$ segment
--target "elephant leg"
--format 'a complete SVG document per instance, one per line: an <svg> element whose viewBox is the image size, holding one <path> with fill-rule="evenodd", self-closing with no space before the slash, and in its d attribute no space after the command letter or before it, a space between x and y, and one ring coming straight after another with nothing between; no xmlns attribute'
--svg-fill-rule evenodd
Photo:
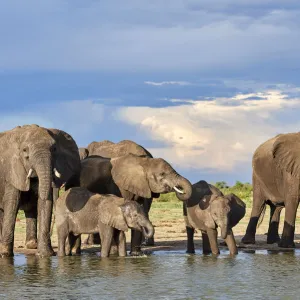
<svg viewBox="0 0 300 300"><path fill-rule="evenodd" d="M114 228L107 225L101 224L100 229L100 235L102 243L101 244L101 256L102 258L110 256L109 255L111 246L114 234Z"/></svg>
<svg viewBox="0 0 300 300"><path fill-rule="evenodd" d="M2 209L0 209L0 237L2 236L2 232L3 220L4 213ZM1 242L1 238L0 239Z"/></svg>
<svg viewBox="0 0 300 300"><path fill-rule="evenodd" d="M233 233L232 229L231 229L227 231L229 232L228 233L227 236L225 240L228 247L231 255L234 255L238 254L238 250L237 248L235 239Z"/></svg>
<svg viewBox="0 0 300 300"><path fill-rule="evenodd" d="M208 237L210 245L211 250L213 255L219 255L220 253L218 246L217 240L217 236L218 234L216 229L208 229L207 232Z"/></svg>
<svg viewBox="0 0 300 300"><path fill-rule="evenodd" d="M118 250L119 256L124 257L127 255L126 250L126 237L124 231L119 231L118 240Z"/></svg>
<svg viewBox="0 0 300 300"><path fill-rule="evenodd" d="M36 249L37 247L37 206L35 205L28 210L24 210L25 215L26 219L26 248L29 249Z"/></svg>
<svg viewBox="0 0 300 300"><path fill-rule="evenodd" d="M144 212L147 218L149 219L149 213L152 203L153 198L144 198L143 205ZM154 246L154 234L153 237L149 238L144 237L144 234L142 237L142 245L149 246Z"/></svg>
<svg viewBox="0 0 300 300"><path fill-rule="evenodd" d="M18 210L20 199L20 191L15 188L11 185L7 183L5 187L5 192L2 200L4 207L3 223L2 230L2 234L0 246L0 257L6 257L13 256L14 236L16 218Z"/></svg>
<svg viewBox="0 0 300 300"><path fill-rule="evenodd" d="M53 212L55 211L55 207L56 201L59 197L59 188L54 187L52 190L53 208ZM52 237L55 221L55 215L54 213L53 219L51 225L50 234Z"/></svg>
<svg viewBox="0 0 300 300"><path fill-rule="evenodd" d="M101 239L99 233L94 233L96 234L89 234L87 238L84 242L84 244L91 245L97 244L101 244Z"/></svg>
<svg viewBox="0 0 300 300"><path fill-rule="evenodd" d="M252 207L251 216L247 227L245 236L241 239L244 244L255 244L255 238L256 230L259 219L260 216L265 208L265 201L267 200L263 195L260 187L259 184L256 179L254 175L253 178L253 203Z"/></svg>
<svg viewBox="0 0 300 300"><path fill-rule="evenodd" d="M295 248L294 238L295 226L295 222L297 210L299 204L298 200L296 201L293 199L289 200L291 201L286 201L285 210L285 217L283 230L281 239L279 243L278 244L279 247L288 248Z"/></svg>
<svg viewBox="0 0 300 300"><path fill-rule="evenodd" d="M130 255L133 256L138 256L143 254L143 251L142 253L141 248L142 236L143 236L142 232L135 230L131 229L131 248Z"/></svg>
<svg viewBox="0 0 300 300"><path fill-rule="evenodd" d="M208 254L212 253L211 246L210 248L210 243L207 233L203 231L201 231L202 235L202 242L203 254Z"/></svg>
<svg viewBox="0 0 300 300"><path fill-rule="evenodd" d="M118 230L114 230L114 233L112 241L110 248L110 255L118 255L119 249L118 251L119 246L118 248L119 238L119 232Z"/></svg>
<svg viewBox="0 0 300 300"><path fill-rule="evenodd" d="M280 237L278 233L280 219L280 215L281 211L283 208L283 206L279 206L271 205L270 208L271 212L270 213L270 218L269 227L267 235L267 243L270 244L277 243L280 241Z"/></svg>
<svg viewBox="0 0 300 300"><path fill-rule="evenodd" d="M38 248L37 246L38 251L37 255L41 256L42 257L47 256L51 256L55 255L51 243L50 235L52 212L53 201L52 200L52 188L49 192L50 196L49 199L43 200L39 198L38 201L38 215L39 219L38 226Z"/></svg>
<svg viewBox="0 0 300 300"><path fill-rule="evenodd" d="M65 256L66 254L65 248L66 242L66 240L69 234L68 229L66 224L61 224L57 229L58 247L57 255L60 256Z"/></svg>
<svg viewBox="0 0 300 300"><path fill-rule="evenodd" d="M67 255L72 255L72 250L75 250L73 251L76 255L80 255L81 253L81 235L76 236L72 233L69 233L68 238L68 242L66 246L66 251Z"/></svg>
<svg viewBox="0 0 300 300"><path fill-rule="evenodd" d="M187 248L186 253L193 254L195 253L194 242L194 232L195 232L194 228L187 226L186 225L187 241Z"/></svg>

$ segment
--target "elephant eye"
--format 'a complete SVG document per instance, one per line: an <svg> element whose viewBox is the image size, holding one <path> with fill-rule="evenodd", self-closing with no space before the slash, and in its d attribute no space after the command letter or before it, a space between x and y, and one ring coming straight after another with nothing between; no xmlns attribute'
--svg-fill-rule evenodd
<svg viewBox="0 0 300 300"><path fill-rule="evenodd" d="M165 176L165 172L163 172L159 174L161 175L159 176Z"/></svg>

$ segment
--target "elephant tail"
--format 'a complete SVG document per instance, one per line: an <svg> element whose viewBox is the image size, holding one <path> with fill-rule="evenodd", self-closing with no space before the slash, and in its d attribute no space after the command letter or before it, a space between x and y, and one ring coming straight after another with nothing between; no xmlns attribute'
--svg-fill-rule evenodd
<svg viewBox="0 0 300 300"><path fill-rule="evenodd" d="M264 216L266 211L266 204L264 204L262 211L259 218L257 228L260 226L263 221Z"/></svg>

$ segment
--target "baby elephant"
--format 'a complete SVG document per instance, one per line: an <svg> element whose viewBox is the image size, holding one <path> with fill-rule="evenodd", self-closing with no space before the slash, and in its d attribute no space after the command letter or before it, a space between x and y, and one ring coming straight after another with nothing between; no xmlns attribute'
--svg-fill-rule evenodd
<svg viewBox="0 0 300 300"><path fill-rule="evenodd" d="M195 253L194 246L194 229L200 229L202 233L203 247L203 254L212 253L216 255L220 253L217 242L217 238L218 234L217 230L218 226L221 230L221 237L225 240L231 254L237 254L238 252L232 229L244 217L246 210L246 206L244 202L233 193L224 196L220 190L204 181L199 181L193 185L192 196L183 205L187 234L187 253Z"/></svg>
<svg viewBox="0 0 300 300"><path fill-rule="evenodd" d="M154 229L151 223L144 213L141 206L136 201L126 201L122 198L110 194L102 195L93 193L82 187L76 187L70 189L57 199L55 214L58 238L58 256L62 256L66 255L65 246L67 236L69 241L67 254L71 256L71 251L77 236L84 233L86 234L99 233L101 238L101 257L108 257L113 239L115 240L118 248L119 256L126 256L126 247L125 232L129 228L142 231L146 238L152 237L154 233Z"/></svg>

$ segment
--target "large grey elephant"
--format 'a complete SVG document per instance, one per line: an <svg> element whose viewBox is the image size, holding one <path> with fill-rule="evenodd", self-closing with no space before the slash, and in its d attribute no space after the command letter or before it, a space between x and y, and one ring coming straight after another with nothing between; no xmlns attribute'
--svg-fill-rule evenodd
<svg viewBox="0 0 300 300"><path fill-rule="evenodd" d="M117 241L119 256L126 256L126 240L124 232L131 228L142 232L146 236L151 237L154 232L153 226L145 215L140 205L135 201L126 201L122 198L112 195L102 195L93 193L84 188L79 187L72 188L59 197L56 203L56 219L58 239L58 256L65 256L65 242L68 236L69 243L67 255L71 255L71 250L74 245L74 237L83 233L90 233L99 232L101 239L101 257L108 257L114 236Z"/></svg>
<svg viewBox="0 0 300 300"><path fill-rule="evenodd" d="M55 129L48 129L34 125L24 125L5 132L0 133L0 225L1 233L0 256L13 256L14 232L16 216L19 208L24 210L26 218L26 245L30 248L36 247L37 229L37 214L39 219L38 226L38 236L37 243L38 255L43 256L47 256L54 255L50 239L50 230L53 200L53 188L57 189L67 180L73 176L72 180L75 185L77 180L75 174L79 175L80 171L80 162L77 145L70 135L62 131ZM67 145L71 145L69 149Z"/></svg>
<svg viewBox="0 0 300 300"><path fill-rule="evenodd" d="M127 200L135 200L142 204L145 198L152 198L154 194L156 198L161 193L168 193L174 191L179 199L183 201L189 199L192 191L191 183L185 178L178 174L165 160L158 158L141 157L131 154L111 159L98 156L90 156L81 161L81 165L80 186L86 188L92 192L102 194L113 194L117 196L125 198ZM137 255L141 253L141 243L142 235L138 232L132 229L131 248L131 255ZM66 183L66 189L69 185L73 185L72 181Z"/></svg>
<svg viewBox="0 0 300 300"><path fill-rule="evenodd" d="M194 229L200 229L202 234L203 253L205 254L212 253L216 255L220 253L218 246L217 239L218 234L217 230L218 226L221 230L221 237L225 240L231 254L237 254L238 252L232 229L244 216L246 212L246 205L242 200L233 193L225 195L218 189L205 181L202 180L192 185L193 189L191 197L183 203L183 212L185 217L185 221L187 234L187 253L195 253L194 242Z"/></svg>
<svg viewBox="0 0 300 300"><path fill-rule="evenodd" d="M280 134L268 140L259 146L254 153L252 162L253 172L253 201L251 215L247 228L246 233L242 240L244 244L255 243L255 237L257 225L260 217L265 207L266 203L271 203L273 206L273 213L271 209L271 217L269 227L269 233L273 231L273 235L270 235L270 244L278 239L278 229L279 217L281 209L285 206L285 211L284 226L281 238L278 244L279 247L290 248L295 247L294 240L295 224L296 214L300 197L299 193L300 189L300 133L289 133L287 134Z"/></svg>
<svg viewBox="0 0 300 300"><path fill-rule="evenodd" d="M81 151L82 158L84 155L84 153L87 153L86 157L89 155L97 155L103 157L109 158L113 158L123 156L131 153L138 156L144 156L148 157L153 158L152 154L146 149L133 141L129 140L123 140L117 143L107 140L103 140L105 141L95 142L95 141L89 144L87 148L83 148ZM149 213L151 206L152 202L152 198L144 198L143 205L144 211L147 217L149 217ZM89 235L88 239L87 239L86 243L91 244L99 242L99 234ZM154 246L154 236L150 238L143 237L143 244L147 246Z"/></svg>

